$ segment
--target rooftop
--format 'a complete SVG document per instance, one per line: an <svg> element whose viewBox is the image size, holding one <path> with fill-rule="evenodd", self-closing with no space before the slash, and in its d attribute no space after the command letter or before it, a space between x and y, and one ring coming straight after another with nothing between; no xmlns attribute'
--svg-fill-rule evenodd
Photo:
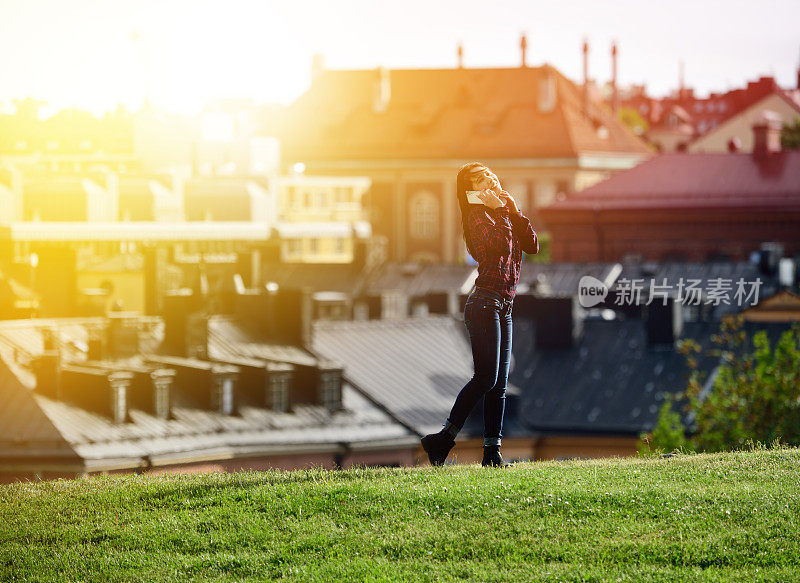
<svg viewBox="0 0 800 583"><path fill-rule="evenodd" d="M281 136L286 157L306 160L359 159L572 158L588 153L646 156L651 152L646 145L614 117L609 108L599 102L591 103L589 119L583 114L581 89L549 64L538 67L512 68L395 69L382 72L378 70L322 70L313 81L310 89L290 106L276 126L263 129ZM374 107L378 87L386 83L386 107Z"/></svg>
<svg viewBox="0 0 800 583"><path fill-rule="evenodd" d="M630 169L613 175L606 180L543 208L543 213L571 210L677 208L719 208L749 210L765 209L800 210L800 151L787 150L771 154L762 161L747 153L665 153L651 158Z"/></svg>

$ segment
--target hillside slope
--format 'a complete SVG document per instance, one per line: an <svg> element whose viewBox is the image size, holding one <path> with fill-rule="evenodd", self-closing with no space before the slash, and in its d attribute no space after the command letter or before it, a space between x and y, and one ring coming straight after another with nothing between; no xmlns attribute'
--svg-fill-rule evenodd
<svg viewBox="0 0 800 583"><path fill-rule="evenodd" d="M702 581L800 580L800 449L778 449L710 455L690 455L664 459L618 459L528 463L505 469L485 469L478 466L449 466L445 468L322 470L159 477L126 476L0 486L0 580L115 580L258 579L333 580L626 581Z"/></svg>

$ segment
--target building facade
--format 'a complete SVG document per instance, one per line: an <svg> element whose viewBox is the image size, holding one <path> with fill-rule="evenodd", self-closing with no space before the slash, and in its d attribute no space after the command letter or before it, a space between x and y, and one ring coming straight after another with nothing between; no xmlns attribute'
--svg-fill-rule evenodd
<svg viewBox="0 0 800 583"><path fill-rule="evenodd" d="M632 167L651 153L644 143L619 122L610 110L548 64L530 68L524 62L520 68L472 69L461 66L455 69L385 70L327 70L317 66L310 88L274 123L264 126L263 133L281 139L284 167L302 164L309 175L360 175L369 177L373 184L365 200L374 233L387 238L391 260L460 262L465 258L455 187L455 175L462 164L477 160L492 167L537 229L547 228L538 218L538 209L564 195L589 186L618 171Z"/></svg>

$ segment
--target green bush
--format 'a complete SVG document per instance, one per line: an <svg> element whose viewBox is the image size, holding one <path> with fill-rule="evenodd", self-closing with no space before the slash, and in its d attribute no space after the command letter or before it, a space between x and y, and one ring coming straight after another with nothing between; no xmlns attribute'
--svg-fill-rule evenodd
<svg viewBox="0 0 800 583"><path fill-rule="evenodd" d="M743 317L739 315L721 323L720 333L711 338L718 347L708 352L722 360L712 386L706 395L703 391L703 377L697 369L697 361L694 355L700 352L700 346L692 340L685 340L679 348L687 358L691 372L687 388L683 395L686 401L686 409L693 417L691 444L694 449L705 451L721 451L744 448L749 441L764 443L783 443L789 445L800 445L800 324L795 323L783 333L773 349L765 331L761 329L752 337L753 351L748 353L747 336L742 327Z"/></svg>

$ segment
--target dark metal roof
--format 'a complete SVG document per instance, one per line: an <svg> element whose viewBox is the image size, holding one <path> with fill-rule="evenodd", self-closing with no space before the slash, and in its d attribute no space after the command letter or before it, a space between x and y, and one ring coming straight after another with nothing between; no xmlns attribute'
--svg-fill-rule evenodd
<svg viewBox="0 0 800 583"><path fill-rule="evenodd" d="M633 435L652 429L665 396L684 391L689 371L684 356L671 346L648 346L643 322L636 318L610 320L589 319L584 322L582 337L571 349L535 351L532 321L515 320L513 352L520 367L512 369L510 377L521 389L519 417L521 424L535 431L608 433ZM703 351L698 360L700 369L709 372L718 364L718 358L705 355L708 348L716 347L710 336L719 332L719 321L685 322L682 338L692 338L700 344ZM788 324L764 324L748 323L746 328L750 334L759 329L767 329L772 339L788 328Z"/></svg>
<svg viewBox="0 0 800 583"><path fill-rule="evenodd" d="M57 326L63 353L67 359L79 362L87 357L78 344L86 338L85 326L96 324L98 319L52 320L0 322L0 398L4 404L0 411L0 458L26 459L35 456L79 456L88 470L114 466L127 467L139 465L147 458L151 463L188 460L209 456L282 454L336 448L343 442L359 447L414 447L417 439L408 430L346 383L342 387L343 411L328 412L323 406L297 404L291 413L278 413L262 407L240 406L238 415L230 415L188 407L172 407L173 419L163 420L137 409L129 410L130 422L116 425L111 419L69 403L52 399L33 392L35 379L26 362L43 352L42 328ZM209 344L212 356L243 356L303 364L315 364L320 360L299 347L260 342L238 328L232 320L212 317L209 327L211 332ZM158 347L164 326L150 326L141 331L143 346ZM142 359L135 356L130 362L137 363ZM70 351L71 343L77 340L76 346Z"/></svg>
<svg viewBox="0 0 800 583"><path fill-rule="evenodd" d="M750 283L760 279L757 302L776 293L779 287L775 276L764 275L756 264L746 261L715 261L701 262L679 261L653 261L633 262L626 261L621 263L622 269L615 281L615 285L610 288L611 296L619 289L619 281L624 280L644 279L644 291L648 291L652 279L655 285L661 285L665 279L671 291L676 291L681 278L686 285L690 280L699 280L696 286L703 290L707 290L712 286L711 281L720 278L730 281L732 287L728 297L730 304L721 302L717 305L709 303L706 309L710 310L710 318L718 320L725 314L736 313L754 304L755 296L738 306L734 296L737 281L741 278L747 283L746 292L750 292ZM648 294L642 293L642 299L646 298ZM702 303L709 299L704 295Z"/></svg>
<svg viewBox="0 0 800 583"><path fill-rule="evenodd" d="M269 263L263 266L264 279L278 283L281 287L299 288L309 287L314 291L331 291L345 293L352 297L358 294L364 284L365 274L359 266L353 263L341 264L303 264Z"/></svg>
<svg viewBox="0 0 800 583"><path fill-rule="evenodd" d="M372 399L382 404L398 419L422 434L441 430L457 394L473 375L473 360L465 326L462 320L448 316L429 316L422 318L410 318L398 320L344 321L319 321L314 323L313 350L319 354L343 363L345 377ZM509 383L509 394L517 390L513 383Z"/></svg>
<svg viewBox="0 0 800 583"><path fill-rule="evenodd" d="M460 291L465 285L469 288L477 275L476 267L471 265L430 263L426 264L410 263L386 263L371 279L366 288L367 294L377 294L389 291L398 291L411 296L421 296L433 292Z"/></svg>
<svg viewBox="0 0 800 583"><path fill-rule="evenodd" d="M547 264L527 262L522 262L521 267L520 279L517 288L517 293L527 293L540 296L571 296L577 294L580 279L584 276L589 275L604 282L611 288L622 270L621 264L614 262L563 262Z"/></svg>

